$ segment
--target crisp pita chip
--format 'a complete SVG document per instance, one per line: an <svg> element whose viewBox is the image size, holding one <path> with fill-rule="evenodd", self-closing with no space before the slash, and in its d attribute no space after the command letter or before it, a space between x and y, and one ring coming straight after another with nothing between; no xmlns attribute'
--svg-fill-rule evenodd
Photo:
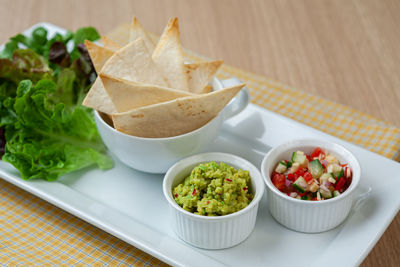
<svg viewBox="0 0 400 267"><path fill-rule="evenodd" d="M189 90L188 85L188 81L184 64L184 58L180 41L179 29L177 17L170 20L163 33L153 53L152 58L159 68L163 75L167 80L169 87L180 90L187 91Z"/></svg>
<svg viewBox="0 0 400 267"><path fill-rule="evenodd" d="M186 72L188 76L189 88L191 92L199 94L201 93L205 93L208 88L205 88L208 84L219 68L223 62L222 60L216 60L214 61L207 61L190 64L185 64Z"/></svg>
<svg viewBox="0 0 400 267"><path fill-rule="evenodd" d="M110 50L115 51L116 51L122 48L122 46L116 42L107 37L103 35L101 35L101 41L105 49L106 48Z"/></svg>
<svg viewBox="0 0 400 267"><path fill-rule="evenodd" d="M148 34L147 32L138 21L136 17L132 17L132 22L130 30L130 39L129 37L130 42L132 42L139 38L141 38L143 39L148 50L151 54L154 50L155 46L155 44Z"/></svg>
<svg viewBox="0 0 400 267"><path fill-rule="evenodd" d="M119 131L135 136L150 138L156 138L176 136L190 132L201 127L218 115L218 114L240 90L245 84L236 86L216 91L211 93L180 98L170 101L143 107L122 113L117 113L112 115L115 128Z"/></svg>
<svg viewBox="0 0 400 267"><path fill-rule="evenodd" d="M117 109L109 96L106 91L100 78L98 76L84 99L82 104L85 106L92 108L104 113L109 114L117 113Z"/></svg>
<svg viewBox="0 0 400 267"><path fill-rule="evenodd" d="M119 50L112 56L109 59L104 65L101 72L113 76L136 82L140 82L148 84L152 84L166 87L168 86L166 82L153 61L150 54L147 49L143 40L144 39L139 38Z"/></svg>
<svg viewBox="0 0 400 267"><path fill-rule="evenodd" d="M104 74L100 74L100 77L107 92L118 111L119 112L125 112L137 108L162 102L169 101L181 97L195 95L191 93L158 86L132 82L127 80L122 79Z"/></svg>
<svg viewBox="0 0 400 267"><path fill-rule="evenodd" d="M85 40L84 43L87 49L93 64L97 73L100 73L101 70L106 61L114 54L114 51L101 46L97 45L92 42L88 40Z"/></svg>

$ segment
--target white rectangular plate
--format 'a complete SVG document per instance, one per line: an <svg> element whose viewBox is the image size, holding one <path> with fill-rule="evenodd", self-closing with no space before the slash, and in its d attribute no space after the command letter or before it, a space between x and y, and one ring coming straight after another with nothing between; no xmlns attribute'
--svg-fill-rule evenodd
<svg viewBox="0 0 400 267"><path fill-rule="evenodd" d="M88 169L63 176L56 182L36 181L24 181L12 166L0 160L0 177L9 182L65 210L172 265L187 266L263 266L352 266L359 265L373 247L393 219L400 207L400 194L394 188L400 188L400 164L381 156L254 105L250 104L243 112L225 123L220 135L207 150L232 153L247 159L259 168L263 157L271 147L290 140L300 138L319 138L339 143L353 152L360 162L362 171L359 193L372 189L368 198L354 210L343 224L333 230L319 234L304 234L289 230L277 223L268 212L265 195L261 202L255 230L247 240L235 247L222 250L204 250L193 247L180 240L171 229L169 221L168 205L162 194L162 184L163 176L143 173L126 167L115 158L115 168L107 171ZM65 30L47 23L41 23L24 32L28 35L33 28L40 25L46 27L51 34Z"/></svg>

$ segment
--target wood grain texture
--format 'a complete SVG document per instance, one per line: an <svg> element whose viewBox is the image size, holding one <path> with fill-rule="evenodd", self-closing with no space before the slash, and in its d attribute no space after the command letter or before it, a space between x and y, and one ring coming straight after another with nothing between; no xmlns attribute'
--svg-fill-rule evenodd
<svg viewBox="0 0 400 267"><path fill-rule="evenodd" d="M136 15L144 26L153 32L160 33L169 17L178 16L180 20L182 40L185 47L212 58L221 58L227 63L246 70L261 74L319 96L350 106L400 127L400 48L400 0L332 0L232 1L226 0L186 1L182 0L166 1L106 1L72 0L74 1L48 0L25 1L21 0L0 0L0 43L4 42L12 35L22 31L37 22L46 21L73 30L83 26L92 25L98 28L102 33L106 33L119 24L130 21L132 15ZM400 259L400 217L398 214L384 235L365 260L361 266L398 266Z"/></svg>

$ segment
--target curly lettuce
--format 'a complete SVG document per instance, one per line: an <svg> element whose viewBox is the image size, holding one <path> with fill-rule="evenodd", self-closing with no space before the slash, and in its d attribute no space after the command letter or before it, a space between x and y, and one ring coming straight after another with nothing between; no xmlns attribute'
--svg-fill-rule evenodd
<svg viewBox="0 0 400 267"><path fill-rule="evenodd" d="M45 28L40 27L33 31L32 36L28 37L20 34L11 38L0 54L0 156L3 160L12 164L20 173L23 179L45 179L51 181L55 180L60 176L89 166L96 165L101 169L107 169L113 166L112 160L106 154L106 149L98 133L91 110L85 107L81 106L81 102L96 76L94 69L86 50L80 43L87 39L94 41L99 38L97 31L91 27L79 29L76 33L68 32L64 35L57 34L49 40ZM73 42L71 53L67 50L68 42Z"/></svg>

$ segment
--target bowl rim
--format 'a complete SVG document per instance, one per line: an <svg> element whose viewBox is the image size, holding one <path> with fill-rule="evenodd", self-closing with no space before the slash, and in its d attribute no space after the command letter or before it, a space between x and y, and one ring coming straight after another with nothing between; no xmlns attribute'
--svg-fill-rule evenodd
<svg viewBox="0 0 400 267"><path fill-rule="evenodd" d="M180 138L187 136L193 135L207 127L211 124L218 119L220 120L222 119L222 115L223 110L216 116L205 124L199 128L196 129L190 132L179 135L168 137L160 137L156 138L146 137L142 137L130 135L119 131L112 127L107 123L106 123L97 110L93 110L96 120L94 121L100 121L100 122L104 127L112 132L112 133L121 135L126 137L138 140L147 141L163 141L172 140Z"/></svg>
<svg viewBox="0 0 400 267"><path fill-rule="evenodd" d="M258 168L257 168L247 160L234 154L218 152L208 152L204 153L196 154L185 158L177 162L169 168L163 179L163 190L164 196L172 207L177 211L195 219L206 221L214 221L227 220L245 214L255 207L260 201L265 191L265 185L263 181L262 176ZM211 162L209 161L223 162L232 165L244 170L248 170L252 175L250 178L254 180L256 189L253 200L245 208L230 214L219 216L210 216L198 215L185 210L175 202L175 201L169 193L173 188L167 188L167 182L174 179L172 175L174 171L183 169L189 165L196 165L205 162ZM242 168L245 164L246 168ZM233 162L235 159L237 162Z"/></svg>
<svg viewBox="0 0 400 267"><path fill-rule="evenodd" d="M298 205L310 205L314 206L328 205L339 201L346 198L354 192L358 185L361 177L361 168L358 160L350 151L341 145L337 144L337 143L321 139L303 138L305 139L295 139L281 144L271 149L264 157L261 164L261 171L262 177L268 189L268 193L272 192L277 196ZM281 150L271 162L274 162L279 156L279 155L288 150L295 150L301 146L310 147L319 147L335 153L346 159L345 162L353 161L351 168L353 175L352 182L347 190L339 196L321 201L308 201L294 198L287 195L278 190L272 183L270 173L266 173L268 159L275 152Z"/></svg>

